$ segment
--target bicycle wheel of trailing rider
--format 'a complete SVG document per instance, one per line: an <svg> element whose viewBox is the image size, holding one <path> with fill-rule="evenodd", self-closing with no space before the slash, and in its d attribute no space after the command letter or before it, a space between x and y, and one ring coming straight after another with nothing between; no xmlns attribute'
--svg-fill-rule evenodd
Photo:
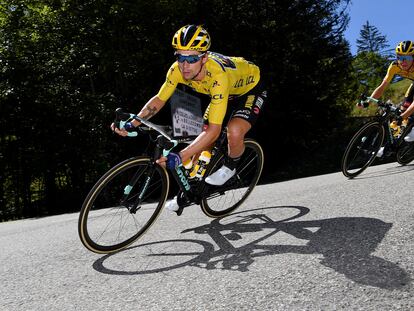
<svg viewBox="0 0 414 311"><path fill-rule="evenodd" d="M341 166L343 174L347 177L352 178L360 174L375 160L377 152L383 144L385 133L383 126L378 122L374 121L366 124L353 136L347 147L343 157Z"/></svg>
<svg viewBox="0 0 414 311"><path fill-rule="evenodd" d="M260 177L262 171L264 159L263 151L260 145L256 141L249 139L245 139L245 150L236 168L236 174L227 182L221 186L215 186L207 185L208 189L208 194L201 202L201 207L204 213L210 217L222 217L232 212L243 203L250 194L256 185ZM213 173L221 167L225 158L225 154L222 154L218 157L214 158L207 168L205 176L207 176Z"/></svg>
<svg viewBox="0 0 414 311"><path fill-rule="evenodd" d="M125 248L145 233L158 216L167 198L169 186L169 181L166 169L153 163L148 157L136 157L124 161L113 167L101 177L88 194L81 209L78 225L78 230L81 241L89 250L98 253L109 253Z"/></svg>
<svg viewBox="0 0 414 311"><path fill-rule="evenodd" d="M396 157L397 157L397 162L402 165L405 165L409 163L414 160L414 142L405 142L403 138L400 145L399 145ZM402 135L402 137L403 137L410 132L414 125L413 123L412 123L407 126Z"/></svg>

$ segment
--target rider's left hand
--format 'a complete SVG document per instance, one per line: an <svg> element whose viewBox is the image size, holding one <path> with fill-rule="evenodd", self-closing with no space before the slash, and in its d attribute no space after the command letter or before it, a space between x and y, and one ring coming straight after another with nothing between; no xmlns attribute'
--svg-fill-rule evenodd
<svg viewBox="0 0 414 311"><path fill-rule="evenodd" d="M172 152L167 155L167 159L166 164L169 169L174 169L183 163L182 162L180 155L176 153L172 153Z"/></svg>
<svg viewBox="0 0 414 311"><path fill-rule="evenodd" d="M369 101L367 100L360 100L359 102L358 100L357 106L356 104L357 108L364 109L368 108L369 104Z"/></svg>
<svg viewBox="0 0 414 311"><path fill-rule="evenodd" d="M156 163L163 167L167 167L166 166L167 157L160 157L160 158L156 160Z"/></svg>
<svg viewBox="0 0 414 311"><path fill-rule="evenodd" d="M128 132L124 129L119 129L116 125L115 123L112 123L110 127L111 127L111 130L115 133L116 133L121 136L128 136Z"/></svg>
<svg viewBox="0 0 414 311"><path fill-rule="evenodd" d="M180 155L176 153L172 153L172 152L168 154L167 157L162 157L155 162L163 166L166 165L166 167L170 169L174 169L183 163L182 162Z"/></svg>

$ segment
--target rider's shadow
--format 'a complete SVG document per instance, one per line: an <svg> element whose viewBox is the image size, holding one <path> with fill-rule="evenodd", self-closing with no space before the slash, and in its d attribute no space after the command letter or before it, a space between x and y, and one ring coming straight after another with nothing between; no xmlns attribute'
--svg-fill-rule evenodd
<svg viewBox="0 0 414 311"><path fill-rule="evenodd" d="M386 167L380 170L371 171L367 171L362 174L357 176L353 179L357 180L362 179L368 179L381 178L385 176L396 175L405 174L403 173L408 173L414 170L414 164L408 164L403 166L399 165L388 167Z"/></svg>
<svg viewBox="0 0 414 311"><path fill-rule="evenodd" d="M401 288L411 283L409 275L398 265L372 254L393 225L374 218L354 217L344 217L328 219L304 221L294 220L310 212L308 208L299 206L280 206L263 208L235 213L227 217L214 220L209 224L186 230L182 233L191 233L207 235L214 241L215 245L204 240L196 240L182 239L153 242L134 246L118 253L106 255L95 262L93 266L98 271L111 274L132 275L158 273L187 266L192 266L211 270L215 269L234 270L242 272L248 271L255 258L289 253L308 254L321 254L320 264L332 269L357 283L391 290ZM127 271L107 268L104 263L113 256L128 251L132 252L143 251L142 260L147 263L146 268L135 269ZM167 266L149 267L147 260L155 259L162 264L167 259L177 257L190 256L190 260ZM179 243L185 243L201 247L205 251L193 252L190 247L188 251L173 245ZM270 217L278 217L288 210L295 211L296 215L275 221ZM278 236L294 238L301 243L287 242ZM137 263L137 256L132 259Z"/></svg>
<svg viewBox="0 0 414 311"><path fill-rule="evenodd" d="M396 264L385 259L372 254L381 242L387 232L393 226L378 219L370 218L334 218L319 221L303 222L297 222L293 228L287 229L295 232L295 226L299 227L311 225L320 225L320 229L311 236L307 247L315 253L323 254L320 263L342 274L346 277L358 283L382 288L393 289L400 288L410 283L410 277L403 269Z"/></svg>
<svg viewBox="0 0 414 311"><path fill-rule="evenodd" d="M312 254L319 254L323 255L320 263L327 267L331 268L357 283L388 289L395 289L403 287L411 282L409 275L400 267L396 264L379 257L372 255L387 233L393 225L377 219L357 217L346 217L309 221L286 221L273 222L261 208L259 213L255 213L244 216L240 213L237 221L230 223L222 224L220 220L215 220L210 224L192 229L196 234L208 233L220 248L210 254L206 254L195 263L208 269L214 269L219 268L246 271L256 257L287 253ZM265 242L273 235L277 236L280 231L298 239L307 241L305 245L269 245ZM242 240L243 233L264 231L270 228L274 229L269 233L240 247L234 247L231 241ZM226 255L224 259L215 260L221 254ZM294 207L303 210L308 208L300 207ZM222 231L230 233L223 235Z"/></svg>

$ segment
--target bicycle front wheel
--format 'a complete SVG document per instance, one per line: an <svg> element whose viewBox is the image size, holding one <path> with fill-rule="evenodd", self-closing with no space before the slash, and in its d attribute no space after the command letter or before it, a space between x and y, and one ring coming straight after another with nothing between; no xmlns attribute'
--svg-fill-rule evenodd
<svg viewBox="0 0 414 311"><path fill-rule="evenodd" d="M343 174L347 177L352 178L363 172L374 161L378 151L383 144L385 133L383 126L378 122L374 121L366 124L354 135L347 147L343 157L341 166Z"/></svg>
<svg viewBox="0 0 414 311"><path fill-rule="evenodd" d="M245 150L236 169L236 175L223 185L218 187L212 186L208 186L209 193L201 202L202 211L209 217L222 217L232 212L244 202L250 194L257 183L260 177L262 171L264 159L263 151L260 145L256 141L249 139L245 139ZM211 162L206 171L206 177L222 167L225 156L221 155Z"/></svg>
<svg viewBox="0 0 414 311"><path fill-rule="evenodd" d="M406 165L412 161L414 160L414 142L409 142L409 143L404 141L403 137L410 132L413 127L414 123L411 123L405 130L401 138L401 142L398 148L397 155L396 154L397 160L397 162L402 165Z"/></svg>
<svg viewBox="0 0 414 311"><path fill-rule="evenodd" d="M120 250L128 246L145 233L158 216L167 198L169 186L168 174L164 168L158 165L154 165L148 157L136 157L122 162L112 168L99 179L86 198L81 209L78 224L78 230L81 241L87 249L97 253L108 253Z"/></svg>

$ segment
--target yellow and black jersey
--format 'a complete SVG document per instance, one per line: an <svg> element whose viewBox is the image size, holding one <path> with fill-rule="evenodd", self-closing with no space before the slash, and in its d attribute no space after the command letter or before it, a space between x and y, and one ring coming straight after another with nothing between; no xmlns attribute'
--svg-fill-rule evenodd
<svg viewBox="0 0 414 311"><path fill-rule="evenodd" d="M213 52L208 52L208 59L205 65L206 75L201 81L188 80L184 80L178 66L178 62L175 62L170 68L167 74L165 81L157 95L161 100L166 101L171 97L179 83L189 86L196 92L209 95L211 99L209 107L209 114L208 121L215 124L222 124L226 112L229 97L240 96L247 93L257 85L260 79L260 71L259 67L241 57L232 57L226 56Z"/></svg>
<svg viewBox="0 0 414 311"><path fill-rule="evenodd" d="M391 82L395 75L401 76L401 77L409 79L414 81L414 71L405 71L400 68L397 63L397 61L393 61L388 68L387 73L384 79L386 81L389 83Z"/></svg>

